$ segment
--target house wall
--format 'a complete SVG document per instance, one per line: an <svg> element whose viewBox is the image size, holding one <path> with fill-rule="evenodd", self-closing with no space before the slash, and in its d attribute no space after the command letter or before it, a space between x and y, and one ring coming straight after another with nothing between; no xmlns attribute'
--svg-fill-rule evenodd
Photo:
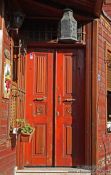
<svg viewBox="0 0 111 175"><path fill-rule="evenodd" d="M97 74L97 101L96 105L97 113L97 123L96 127L97 131L96 133L97 135L96 137L97 141L96 160L97 164L100 169L111 168L111 134L108 134L106 130L106 77L106 65L104 62L104 55L105 51L104 42L107 41L110 45L111 41L111 27L109 22L102 15L99 21L98 19L98 57L97 61L98 65ZM14 173L14 168L16 164L16 160L15 155L16 151L14 147L12 149L11 141L9 135L9 126L10 118L12 117L13 113L11 113L11 103L13 99L12 96L8 99L4 99L3 96L3 69L5 60L4 53L4 49L6 48L12 52L13 42L12 38L8 35L5 25L4 19L0 17L0 31L3 35L3 39L1 44L0 42L0 175L13 175ZM17 88L19 89L18 105L20 103L22 104L18 106L18 117L24 117L22 114L25 112L19 112L24 110L23 108L25 92L24 90L25 88L23 84L22 83L21 78L23 74L19 72L20 74L19 73L18 87L16 83L13 83L13 88ZM0 5L1 9L0 10L1 15L3 18L3 7L4 6ZM18 161L21 159L20 155L18 155ZM13 56L11 56L11 64L12 62ZM20 143L18 143L18 148L20 148ZM19 67L21 62L23 61L19 61ZM20 163L18 163L18 166L20 166ZM23 83L24 81L24 76L23 78ZM20 106L21 106L21 110L20 111ZM16 102L15 98L14 99Z"/></svg>
<svg viewBox="0 0 111 175"><path fill-rule="evenodd" d="M107 71L107 66L104 60L105 58L105 51L106 53L105 45L105 41L111 48L111 26L109 21L104 17L102 15L98 21L98 33L97 37L98 41L97 48L98 48L97 69L97 91L96 111L97 129L97 133L96 138L97 136L96 153L96 158L97 168L98 174L101 174L103 171L104 173L109 169L111 169L111 133L107 133L107 126L106 128L107 122L107 81L107 75L106 77Z"/></svg>
<svg viewBox="0 0 111 175"><path fill-rule="evenodd" d="M5 26L4 15L4 5L2 1L0 1L0 35L2 32L2 37L0 37L0 175L13 175L14 173L15 161L16 163L15 154L16 150L15 149L12 145L11 140L9 134L9 124L11 115L10 114L10 110L11 98L8 99L4 98L3 89L3 83L4 67L6 60L5 56L4 55L4 50L7 49L10 53L10 58L9 58L11 65L12 63L12 54L11 50L13 43L12 39L11 38L8 34Z"/></svg>

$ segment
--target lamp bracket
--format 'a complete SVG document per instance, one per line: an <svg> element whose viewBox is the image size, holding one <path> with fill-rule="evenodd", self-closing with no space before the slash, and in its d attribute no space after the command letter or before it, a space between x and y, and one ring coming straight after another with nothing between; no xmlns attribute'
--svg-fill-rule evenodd
<svg viewBox="0 0 111 175"><path fill-rule="evenodd" d="M111 63L111 60L107 59L105 59L104 62L106 64Z"/></svg>
<svg viewBox="0 0 111 175"><path fill-rule="evenodd" d="M111 60L107 59L106 60L105 58L104 63L107 64L108 68L111 68Z"/></svg>

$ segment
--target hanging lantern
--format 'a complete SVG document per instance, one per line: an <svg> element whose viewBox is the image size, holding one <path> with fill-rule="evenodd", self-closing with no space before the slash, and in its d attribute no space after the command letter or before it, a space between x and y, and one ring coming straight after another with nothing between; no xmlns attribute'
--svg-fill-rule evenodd
<svg viewBox="0 0 111 175"><path fill-rule="evenodd" d="M62 42L68 42L77 41L77 22L74 18L73 15L73 11L70 9L65 9L64 12L63 16L60 22L59 23L58 36L58 40Z"/></svg>

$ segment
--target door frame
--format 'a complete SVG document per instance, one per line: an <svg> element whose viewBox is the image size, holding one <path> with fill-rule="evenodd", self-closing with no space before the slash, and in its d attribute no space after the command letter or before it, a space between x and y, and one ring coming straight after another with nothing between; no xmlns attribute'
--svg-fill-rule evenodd
<svg viewBox="0 0 111 175"><path fill-rule="evenodd" d="M68 44L50 43L30 43L27 47L28 52L45 51L52 51L54 52L56 50L65 50L67 49L68 51L74 49L84 49L85 55L85 131L89 130L90 132L91 130L91 98L89 98L89 93L91 90L89 85L91 82L91 78L90 74L88 77L88 73L91 69L91 57L88 55L90 48L91 50L91 45L89 50L88 46L87 48L85 44L78 43L72 44ZM88 165L88 166L91 165L92 153L91 154L92 144L89 138L92 140L92 135L91 131L90 133L85 132L85 166ZM24 160L23 156L24 152L24 147L20 146L19 147L17 152L21 152L21 148L22 150L22 154L19 158L17 167L20 169L24 167ZM87 152L87 150L89 147L89 152ZM87 149L87 144L89 145ZM19 160L23 159L22 160L22 161ZM90 109L89 107L90 105Z"/></svg>

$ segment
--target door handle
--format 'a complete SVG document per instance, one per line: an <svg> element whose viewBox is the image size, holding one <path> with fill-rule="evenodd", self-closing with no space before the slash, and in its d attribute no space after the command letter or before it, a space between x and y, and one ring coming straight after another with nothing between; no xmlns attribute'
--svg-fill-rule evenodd
<svg viewBox="0 0 111 175"><path fill-rule="evenodd" d="M72 98L68 98L63 101L65 102L73 102L77 100L73 98Z"/></svg>
<svg viewBox="0 0 111 175"><path fill-rule="evenodd" d="M56 111L56 117L60 116L59 115L59 111Z"/></svg>
<svg viewBox="0 0 111 175"><path fill-rule="evenodd" d="M58 99L58 104L61 104L61 96L59 94Z"/></svg>
<svg viewBox="0 0 111 175"><path fill-rule="evenodd" d="M46 100L46 97L42 97L38 98L36 98L32 101L42 101Z"/></svg>

